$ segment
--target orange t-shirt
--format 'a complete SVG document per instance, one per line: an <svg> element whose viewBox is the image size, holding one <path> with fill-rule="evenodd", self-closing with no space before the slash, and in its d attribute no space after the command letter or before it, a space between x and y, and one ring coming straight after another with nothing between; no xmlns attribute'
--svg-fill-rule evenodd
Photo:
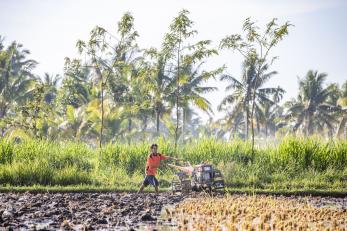
<svg viewBox="0 0 347 231"><path fill-rule="evenodd" d="M146 175L151 175L155 176L157 173L157 168L159 167L160 163L161 160L165 160L168 158L165 155L157 153L157 155L150 154L147 159L146 166Z"/></svg>

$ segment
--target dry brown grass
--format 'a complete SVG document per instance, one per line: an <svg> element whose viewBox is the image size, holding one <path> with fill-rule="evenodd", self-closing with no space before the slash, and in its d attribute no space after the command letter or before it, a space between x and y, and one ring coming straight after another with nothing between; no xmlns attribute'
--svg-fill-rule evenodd
<svg viewBox="0 0 347 231"><path fill-rule="evenodd" d="M178 224L180 230L262 230L347 230L347 211L337 207L316 207L311 204L309 198L293 198L266 196L227 196L223 198L211 198L207 197L190 199L178 205L174 208L166 210L167 216Z"/></svg>

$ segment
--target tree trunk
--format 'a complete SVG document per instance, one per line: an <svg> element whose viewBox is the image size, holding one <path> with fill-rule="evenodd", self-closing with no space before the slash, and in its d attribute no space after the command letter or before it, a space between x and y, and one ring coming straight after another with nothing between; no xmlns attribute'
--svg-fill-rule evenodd
<svg viewBox="0 0 347 231"><path fill-rule="evenodd" d="M182 118L183 116L182 121L182 133L181 136L184 144L185 127L186 113L186 112L185 108L182 108Z"/></svg>
<svg viewBox="0 0 347 231"><path fill-rule="evenodd" d="M249 119L249 114L248 107L244 107L245 115L245 140L248 140L249 136L249 123L248 125Z"/></svg>
<svg viewBox="0 0 347 231"><path fill-rule="evenodd" d="M146 114L145 117L145 119L144 117L142 132L143 136L142 140L143 138L143 142L145 140L145 136L147 127L147 122L148 118Z"/></svg>
<svg viewBox="0 0 347 231"><path fill-rule="evenodd" d="M34 118L33 129L34 135L37 140L38 136L38 133L37 122L39 110L38 106L35 106L34 111L34 115L33 120Z"/></svg>
<svg viewBox="0 0 347 231"><path fill-rule="evenodd" d="M160 124L160 111L158 110L156 110L156 130L157 136L159 136Z"/></svg>
<svg viewBox="0 0 347 231"><path fill-rule="evenodd" d="M308 119L307 123L308 121L307 130L307 136L310 136L312 133L312 117L310 112L309 111Z"/></svg>
<svg viewBox="0 0 347 231"><path fill-rule="evenodd" d="M347 130L346 126L347 128L347 117L344 118L343 117L339 123L337 130L336 135L338 138L341 138L343 134L344 139L345 138L346 140L346 134L347 136L346 131L347 133L346 128Z"/></svg>
<svg viewBox="0 0 347 231"><path fill-rule="evenodd" d="M328 131L328 138L330 141L333 137L333 131L334 130L330 129Z"/></svg>
<svg viewBox="0 0 347 231"><path fill-rule="evenodd" d="M0 119L3 119L6 115L7 107L6 103L2 108L1 106L0 113ZM5 134L5 130L6 131L4 127L2 127L1 130L1 135L3 138Z"/></svg>
<svg viewBox="0 0 347 231"><path fill-rule="evenodd" d="M101 150L102 146L103 135L104 117L104 86L103 77L100 69L97 63L95 56L92 56L92 61L94 65L95 71L100 80L101 84L101 125L100 130L99 143L99 147Z"/></svg>
<svg viewBox="0 0 347 231"><path fill-rule="evenodd" d="M74 131L75 142L77 140L79 143L80 139L79 126L75 125L76 126L72 126L72 127Z"/></svg>
<svg viewBox="0 0 347 231"><path fill-rule="evenodd" d="M258 135L260 134L260 127L259 118L256 118L256 122Z"/></svg>
<svg viewBox="0 0 347 231"><path fill-rule="evenodd" d="M128 121L128 134L127 138L129 146L131 143L131 136L130 132L131 134L132 124L132 120L129 116Z"/></svg>
<svg viewBox="0 0 347 231"><path fill-rule="evenodd" d="M254 159L255 154L254 149L254 142L255 141L254 137L255 139L254 134L254 125L253 121L254 115L255 106L254 108L255 102L255 92L252 94L254 94L252 102L251 118L251 125L252 141L252 162Z"/></svg>
<svg viewBox="0 0 347 231"><path fill-rule="evenodd" d="M104 119L104 86L102 76L100 73L101 77L101 123L100 132L99 147L101 150L102 146L103 133Z"/></svg>
<svg viewBox="0 0 347 231"><path fill-rule="evenodd" d="M5 117L6 116L7 106L6 105L2 107L1 106L0 113L0 117L1 119Z"/></svg>
<svg viewBox="0 0 347 231"><path fill-rule="evenodd" d="M250 121L251 119L251 123L252 141L252 161L253 161L255 156L254 145L255 141L254 132L254 125L253 121L255 108L256 88L257 79L259 78L260 74L261 67L260 65L257 73L256 78L254 81L253 92L251 96L252 98L252 103L251 116Z"/></svg>
<svg viewBox="0 0 347 231"><path fill-rule="evenodd" d="M266 121L265 124L265 137L267 141L268 133L268 125Z"/></svg>
<svg viewBox="0 0 347 231"><path fill-rule="evenodd" d="M180 34L179 44L178 42L177 60L177 75L176 92L176 121L175 138L175 150L177 150L178 135L179 123L179 90L180 90L179 86L180 68L180 56L181 36Z"/></svg>

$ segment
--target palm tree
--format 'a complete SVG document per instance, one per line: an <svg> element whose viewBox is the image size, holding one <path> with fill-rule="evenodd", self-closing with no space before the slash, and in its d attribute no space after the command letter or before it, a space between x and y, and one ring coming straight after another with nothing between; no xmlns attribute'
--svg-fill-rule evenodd
<svg viewBox="0 0 347 231"><path fill-rule="evenodd" d="M156 136L159 136L160 130L160 121L165 114L170 114L173 107L169 104L170 100L170 94L172 86L172 79L166 74L167 62L167 57L163 51L159 51L155 48L151 48L145 52L145 55L150 57L152 62L149 68L149 76L151 76L148 87L150 88L150 96L151 105L150 107L154 109L155 116Z"/></svg>
<svg viewBox="0 0 347 231"><path fill-rule="evenodd" d="M59 91L61 102L63 106L72 105L75 109L86 104L93 99L93 95L92 97L93 92L92 90L94 85L91 78L91 71L86 67L81 66L81 60L76 59L70 60L69 58L65 58L64 71L64 76L62 82L62 86Z"/></svg>
<svg viewBox="0 0 347 231"><path fill-rule="evenodd" d="M173 92L175 95L174 105L176 106L175 120L176 118L175 139L175 147L176 149L181 130L179 129L181 125L180 117L182 116L182 105L186 104L188 101L183 98L187 96L182 95L182 84L189 83L189 75L187 78L187 74L184 69L188 70L195 65L201 63L204 59L217 54L217 50L208 48L211 43L211 40L202 40L197 42L192 45L188 43L190 38L198 32L192 29L193 21L189 19L189 11L185 10L182 10L177 17L176 16L170 25L170 31L164 36L163 50L168 56L171 61L172 59L173 72L171 76L175 81L175 87ZM205 104L203 107L207 107L206 106L206 101L199 97L199 100L196 96L190 95L196 99L192 100L201 105Z"/></svg>
<svg viewBox="0 0 347 231"><path fill-rule="evenodd" d="M148 119L151 113L150 106L150 101L149 88L147 87L148 77L146 71L146 67L142 66L140 60L130 62L131 67L131 71L125 83L126 85L126 89L123 102L120 105L124 106L124 117L128 122L127 130L128 136L128 144L131 140L131 137L136 135L136 131L132 131L135 126L134 122L139 119L143 123L142 128L144 131L147 127Z"/></svg>
<svg viewBox="0 0 347 231"><path fill-rule="evenodd" d="M278 105L274 103L265 102L262 106L261 111L261 117L257 124L258 126L258 123L262 124L263 126L265 137L266 139L271 133L275 134L277 129L281 127L283 125L280 123L280 119L283 115L283 108Z"/></svg>
<svg viewBox="0 0 347 231"><path fill-rule="evenodd" d="M229 140L236 137L243 138L244 140L245 136L244 130L245 126L244 123L245 123L243 114L241 113L237 114L236 118L234 118L230 111L229 111L225 109L225 116L214 123L213 126L218 129L217 133L216 131L217 137L223 138L227 136L229 136Z"/></svg>
<svg viewBox="0 0 347 231"><path fill-rule="evenodd" d="M252 99L252 93L255 92L255 114L259 114L261 110L260 104L269 103L273 103L270 97L277 94L279 95L283 95L284 91L282 88L263 88L264 84L274 75L278 73L274 71L267 73L266 72L268 69L268 65L264 65L261 71L262 75L256 78L256 71L254 63L250 62L246 60L243 64L243 73L240 81L230 75L225 74L221 76L220 80L224 81L226 80L231 83L226 87L226 90L233 90L231 94L226 96L222 101L218 108L219 111L227 110L231 121L235 121L237 120L239 124L241 115L244 121L245 127L245 138L248 139L249 135L249 130L250 114ZM232 110L229 111L225 106L232 105Z"/></svg>
<svg viewBox="0 0 347 231"><path fill-rule="evenodd" d="M61 132L63 137L69 139L74 139L78 141L80 141L83 135L85 136L89 134L91 132L89 131L88 131L91 127L89 122L86 108L87 106L85 105L78 108L76 108L71 105L67 105L66 112L66 117L64 121L59 125L59 129L63 131L64 132Z"/></svg>
<svg viewBox="0 0 347 231"><path fill-rule="evenodd" d="M14 115L16 110L19 106L24 104L26 100L30 97L30 92L34 90L35 80L34 75L31 73L32 69L36 66L37 62L33 60L25 58L31 53L28 50L24 49L22 45L15 42L13 42L4 50L5 46L3 44L4 39L0 36L0 121L6 120L6 118L10 120L9 123L5 121L4 126L1 126L1 135L4 136L7 127L11 126L11 122L14 120L6 117L10 114Z"/></svg>
<svg viewBox="0 0 347 231"><path fill-rule="evenodd" d="M270 99L272 100L270 101L266 100L264 101L260 101L256 106L255 116L257 128L259 134L262 126L266 140L271 130L274 134L276 132L277 128L281 126L281 123L279 123L279 119L283 116L283 108L278 105L278 104L281 100L283 96L284 91L281 87L277 87L277 92L274 93Z"/></svg>
<svg viewBox="0 0 347 231"><path fill-rule="evenodd" d="M12 42L7 49L4 50L3 41L0 35L0 103L0 118L4 118L15 102L18 103L23 103L28 96L28 92L33 88L35 78L31 72L33 68L37 65L37 62L31 59L28 59L25 57L31 53L25 49L24 50L22 45L15 42Z"/></svg>
<svg viewBox="0 0 347 231"><path fill-rule="evenodd" d="M55 99L56 99L57 95L58 88L58 84L61 78L59 74L54 75L50 75L47 73L45 73L43 78L42 83L44 87L44 99L47 104L52 104Z"/></svg>
<svg viewBox="0 0 347 231"><path fill-rule="evenodd" d="M227 133L224 128L225 128L221 122L219 121L214 122L212 117L211 116L205 124L200 124L197 129L199 138L208 138L212 137L218 139L223 139Z"/></svg>
<svg viewBox="0 0 347 231"><path fill-rule="evenodd" d="M192 62L182 67L181 85L180 88L181 103L180 107L182 108L182 133L181 135L184 141L186 123L190 122L192 109L191 110L191 105L195 106L199 109L208 114L213 113L210 103L207 99L202 96L204 94L217 90L216 87L203 86L206 82L220 72L220 69L211 72L199 71L204 62L202 62L194 69Z"/></svg>
<svg viewBox="0 0 347 231"><path fill-rule="evenodd" d="M304 79L299 80L299 94L297 99L293 99L286 103L288 110L285 119L289 122L293 122L293 132L300 130L306 135L311 135L314 131L323 130L325 126L331 131L334 127L335 119L332 112L335 112L338 108L334 105L329 103L329 97L334 93L334 89L333 85L327 86L329 87L324 87L324 83L326 79L327 74L316 71L309 70Z"/></svg>
<svg viewBox="0 0 347 231"><path fill-rule="evenodd" d="M342 88L340 92L340 97L337 102L338 106L341 108L338 114L341 118L338 125L337 132L337 136L341 137L342 133L344 133L344 138L347 139L347 80L342 86Z"/></svg>

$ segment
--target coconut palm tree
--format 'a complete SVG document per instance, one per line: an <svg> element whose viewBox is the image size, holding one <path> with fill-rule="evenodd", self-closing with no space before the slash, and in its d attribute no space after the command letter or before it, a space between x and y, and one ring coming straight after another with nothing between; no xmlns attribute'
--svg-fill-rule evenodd
<svg viewBox="0 0 347 231"><path fill-rule="evenodd" d="M182 118L182 133L181 135L184 141L184 139L186 124L191 122L192 116L192 105L211 116L213 113L210 102L202 95L217 90L217 88L208 86L205 85L208 80L214 77L222 71L221 67L211 72L201 71L201 68L204 62L202 62L194 67L193 63L189 62L184 66L182 66L182 71L180 93L181 98Z"/></svg>
<svg viewBox="0 0 347 231"><path fill-rule="evenodd" d="M149 79L148 85L150 93L150 106L153 110L155 114L155 118L156 136L159 136L160 132L160 122L163 118L164 115L171 113L172 107L169 103L172 99L170 101L170 92L172 92L172 80L167 73L171 71L167 71L168 66L167 59L168 58L164 51L160 51L154 48L152 48L145 51L145 56L148 56L150 58L149 71L150 81Z"/></svg>
<svg viewBox="0 0 347 231"><path fill-rule="evenodd" d="M69 58L65 58L64 71L64 75L62 81L62 85L58 94L62 104L65 108L68 105L72 105L75 109L86 104L92 100L93 88L94 85L91 78L91 73L90 69L81 65L81 60L75 59L70 60Z"/></svg>
<svg viewBox="0 0 347 231"><path fill-rule="evenodd" d="M0 103L0 118L4 118L13 107L15 103L24 103L29 94L28 94L33 87L35 82L35 77L31 72L37 64L37 62L31 59L27 59L27 55L30 54L29 50L23 49L22 45L16 42L12 42L7 49L4 49L3 40L0 35Z"/></svg>
<svg viewBox="0 0 347 231"><path fill-rule="evenodd" d="M294 132L301 130L302 134L309 135L316 131L323 130L325 126L330 130L334 129L334 124L336 121L332 112L337 112L337 107L334 105L329 103L330 96L335 93L333 85L326 87L324 85L327 75L326 73L318 73L318 71L309 70L304 78L299 80L299 94L297 99L293 99L286 103L288 110L285 117L286 121L292 124L292 128Z"/></svg>
<svg viewBox="0 0 347 231"><path fill-rule="evenodd" d="M255 116L257 129L258 129L258 134L262 128L265 135L265 138L267 138L269 134L269 132L271 132L275 133L278 127L282 126L282 125L279 120L283 115L283 108L277 104L281 101L284 91L281 87L277 87L278 92L276 92L270 97L271 101L266 100L264 101L260 101L256 106Z"/></svg>
<svg viewBox="0 0 347 231"><path fill-rule="evenodd" d="M347 139L347 80L342 86L340 93L340 97L337 102L338 106L341 108L338 114L341 117L339 122L338 125L337 132L337 136L341 137L341 136L344 132L344 138Z"/></svg>
<svg viewBox="0 0 347 231"><path fill-rule="evenodd" d="M54 75L50 75L47 73L45 73L42 80L42 83L44 87L44 97L45 103L50 104L52 104L56 98L57 97L58 85L59 82L61 78L59 74Z"/></svg>
<svg viewBox="0 0 347 231"><path fill-rule="evenodd" d="M229 136L229 141L233 138L238 137L244 139L245 137L245 123L243 113L239 113L235 118L230 111L226 110L225 111L225 116L215 122L214 127L218 127L218 137L224 138L223 137Z"/></svg>
<svg viewBox="0 0 347 231"><path fill-rule="evenodd" d="M257 126L262 124L264 134L266 139L271 133L275 134L277 129L281 127L283 123L280 123L280 119L283 115L283 108L279 105L267 102L265 102L262 106L260 114L260 119L258 120L257 118Z"/></svg>
<svg viewBox="0 0 347 231"><path fill-rule="evenodd" d="M263 87L271 77L277 73L276 71L272 71L267 73L268 65L264 65L261 71L262 75L256 78L256 71L254 63L250 62L246 60L243 64L243 71L241 81L238 80L232 76L227 74L221 76L220 80L225 81L229 81L230 83L226 88L227 91L232 90L231 94L226 96L219 105L218 110L222 111L223 110L228 112L230 119L228 120L241 122L240 117L242 116L244 121L245 127L245 138L248 139L249 133L250 114L252 99L252 93L255 92L255 114L259 116L261 109L261 104L268 103L273 103L271 96L284 94L284 90L280 87L276 88L267 87ZM231 105L233 109L228 110L227 106Z"/></svg>
<svg viewBox="0 0 347 231"><path fill-rule="evenodd" d="M78 108L76 108L71 105L67 105L66 112L65 116L67 117L59 124L59 128L62 132L61 133L62 138L69 139L73 139L79 142L82 138L82 136L86 136L90 134L90 130L92 126L90 124L88 117L87 110L87 106L85 105Z"/></svg>
<svg viewBox="0 0 347 231"><path fill-rule="evenodd" d="M35 78L31 71L37 64L37 62L31 59L27 59L27 57L30 53L28 50L24 49L22 45L16 42L12 42L6 49L3 43L4 39L0 36L0 113L1 135L4 136L7 129L12 126L13 118L19 106L25 104L25 101L30 97L35 85Z"/></svg>

